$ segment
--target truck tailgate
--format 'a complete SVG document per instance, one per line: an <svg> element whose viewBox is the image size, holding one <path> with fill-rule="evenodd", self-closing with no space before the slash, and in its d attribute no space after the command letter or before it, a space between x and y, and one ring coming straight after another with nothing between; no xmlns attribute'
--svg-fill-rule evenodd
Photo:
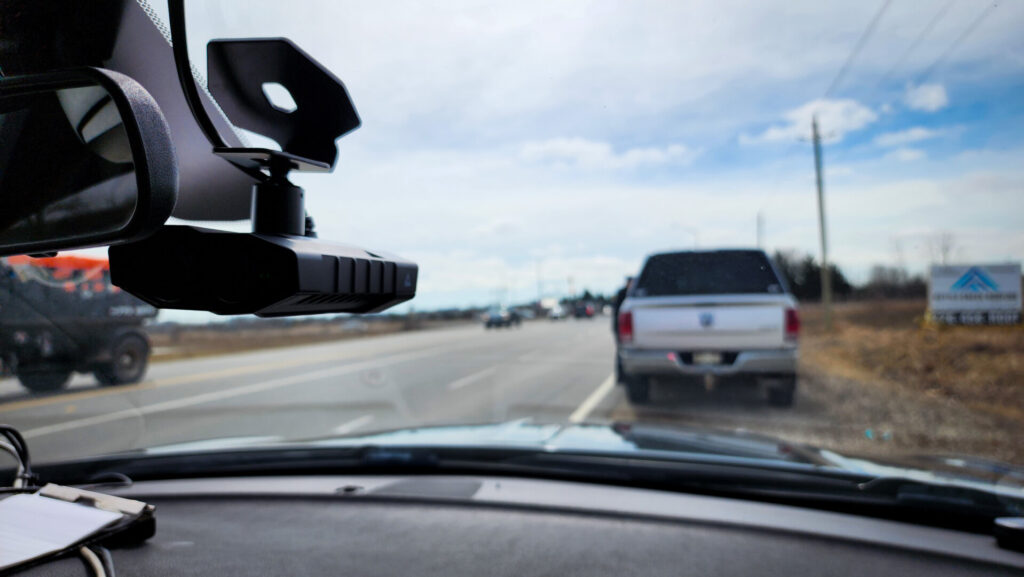
<svg viewBox="0 0 1024 577"><path fill-rule="evenodd" d="M655 297L634 299L631 303L634 331L633 346L637 348L688 351L700 350L737 351L781 348L789 346L785 339L785 310L793 304L783 295L724 295L709 297Z"/></svg>

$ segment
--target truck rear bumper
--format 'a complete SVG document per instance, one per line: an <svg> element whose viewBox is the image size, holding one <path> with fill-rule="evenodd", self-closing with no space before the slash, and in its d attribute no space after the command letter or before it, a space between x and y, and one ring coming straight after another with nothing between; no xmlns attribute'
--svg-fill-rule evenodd
<svg viewBox="0 0 1024 577"><path fill-rule="evenodd" d="M618 353L623 371L630 375L672 375L693 376L712 375L717 376L750 375L787 375L796 373L798 352L796 348L748 351L739 352L732 363L726 364L703 365L685 361L684 356L679 351L620 348Z"/></svg>

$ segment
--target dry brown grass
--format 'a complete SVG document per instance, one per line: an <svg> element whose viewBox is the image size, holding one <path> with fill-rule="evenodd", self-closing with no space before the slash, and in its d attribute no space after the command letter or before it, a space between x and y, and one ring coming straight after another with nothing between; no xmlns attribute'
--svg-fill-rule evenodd
<svg viewBox="0 0 1024 577"><path fill-rule="evenodd" d="M838 304L835 313L835 329L832 334L824 335L821 309L817 306L806 306L801 311L805 326L802 360L809 369L827 372L882 386L896 387L929 396L961 403L975 409L1024 422L1024 327L943 327L924 323L925 302L921 301L873 301Z"/></svg>

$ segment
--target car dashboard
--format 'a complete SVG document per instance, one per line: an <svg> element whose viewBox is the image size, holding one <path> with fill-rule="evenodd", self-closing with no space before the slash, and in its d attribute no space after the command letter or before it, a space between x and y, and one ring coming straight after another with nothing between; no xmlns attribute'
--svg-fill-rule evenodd
<svg viewBox="0 0 1024 577"><path fill-rule="evenodd" d="M998 549L993 537L783 505L587 483L503 477L427 476L295 476L149 481L109 492L156 505L157 534L140 546L112 549L114 565L120 575L471 575L508 576L551 575L824 575L1019 575L1024 566L1024 554ZM28 576L86 575L82 560L69 556L17 573Z"/></svg>

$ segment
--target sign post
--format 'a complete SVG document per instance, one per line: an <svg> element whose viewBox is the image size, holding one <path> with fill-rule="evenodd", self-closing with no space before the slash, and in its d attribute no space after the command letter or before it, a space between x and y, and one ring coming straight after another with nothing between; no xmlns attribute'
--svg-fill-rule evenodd
<svg viewBox="0 0 1024 577"><path fill-rule="evenodd" d="M933 265L930 271L929 294L929 309L933 318L940 323L971 325L997 325L1016 324L1021 322L1022 299L1021 294L1021 266L1017 264L994 264L990 265Z"/></svg>

